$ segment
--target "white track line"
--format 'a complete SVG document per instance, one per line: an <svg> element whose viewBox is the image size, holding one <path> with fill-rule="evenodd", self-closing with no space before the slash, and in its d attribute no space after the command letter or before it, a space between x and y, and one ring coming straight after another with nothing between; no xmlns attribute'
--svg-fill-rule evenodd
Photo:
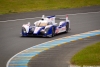
<svg viewBox="0 0 100 67"><path fill-rule="evenodd" d="M18 19L12 20L0 21L0 24L2 22L15 21L24 20L31 19L42 18L40 17L33 17L35 18L30 18ZM70 14L66 14L68 15L72 15L85 14L96 13L100 13L100 11L96 12L92 12L82 13ZM58 16L67 16L65 15L55 15Z"/></svg>
<svg viewBox="0 0 100 67"><path fill-rule="evenodd" d="M30 19L42 18L40 17L36 17L34 18L30 18L18 19L12 20L0 21L0 23L3 22L15 21L20 21Z"/></svg>

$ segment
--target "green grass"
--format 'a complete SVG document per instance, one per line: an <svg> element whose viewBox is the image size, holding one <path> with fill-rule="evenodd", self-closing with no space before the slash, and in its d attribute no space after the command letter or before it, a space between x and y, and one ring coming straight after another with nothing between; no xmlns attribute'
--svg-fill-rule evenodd
<svg viewBox="0 0 100 67"><path fill-rule="evenodd" d="M27 12L35 11L48 10L65 9L68 8L77 8L81 7L88 6L100 5L100 0L0 0L0 14L14 13Z"/></svg>
<svg viewBox="0 0 100 67"><path fill-rule="evenodd" d="M83 65L81 66L86 65L92 66L90 65L100 65L100 42L97 42L99 43L94 44L83 49L73 56L71 60L71 63L75 65Z"/></svg>

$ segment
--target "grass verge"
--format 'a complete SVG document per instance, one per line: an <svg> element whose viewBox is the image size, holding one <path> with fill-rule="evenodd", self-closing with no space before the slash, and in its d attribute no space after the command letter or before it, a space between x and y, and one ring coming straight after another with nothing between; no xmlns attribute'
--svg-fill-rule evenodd
<svg viewBox="0 0 100 67"><path fill-rule="evenodd" d="M71 60L71 63L75 65L83 65L81 66L86 65L92 66L90 65L96 65L94 66L100 65L100 42L99 42L97 43L96 43L83 49L73 56Z"/></svg>
<svg viewBox="0 0 100 67"><path fill-rule="evenodd" d="M0 0L0 14L16 13L25 12L37 11L46 10L51 10L60 9L73 8L77 8L87 6L91 6L100 5L100 0Z"/></svg>

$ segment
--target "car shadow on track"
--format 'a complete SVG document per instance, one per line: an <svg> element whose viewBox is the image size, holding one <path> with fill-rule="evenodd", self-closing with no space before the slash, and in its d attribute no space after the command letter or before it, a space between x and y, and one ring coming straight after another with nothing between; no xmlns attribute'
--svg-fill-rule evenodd
<svg viewBox="0 0 100 67"><path fill-rule="evenodd" d="M20 38L57 38L55 37L62 35L67 34L69 33L64 33L66 32L57 34L53 37L49 37L37 36L28 36L26 37L20 36Z"/></svg>

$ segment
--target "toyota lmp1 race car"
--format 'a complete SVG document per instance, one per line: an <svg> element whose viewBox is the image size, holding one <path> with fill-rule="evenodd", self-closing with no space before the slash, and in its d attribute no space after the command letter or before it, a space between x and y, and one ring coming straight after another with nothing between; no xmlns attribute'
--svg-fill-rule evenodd
<svg viewBox="0 0 100 67"><path fill-rule="evenodd" d="M37 21L32 24L31 25L29 21L27 24L23 24L22 27L22 31L21 32L23 37L30 36L30 35L33 36L40 36L47 37L51 37L56 36L54 35L64 32L68 33L67 32L69 31L70 27L70 20L69 22L68 17L67 15L65 21L60 21L58 25L58 23L55 23L55 21L56 17L54 16L49 16L45 17L43 14L41 19Z"/></svg>

